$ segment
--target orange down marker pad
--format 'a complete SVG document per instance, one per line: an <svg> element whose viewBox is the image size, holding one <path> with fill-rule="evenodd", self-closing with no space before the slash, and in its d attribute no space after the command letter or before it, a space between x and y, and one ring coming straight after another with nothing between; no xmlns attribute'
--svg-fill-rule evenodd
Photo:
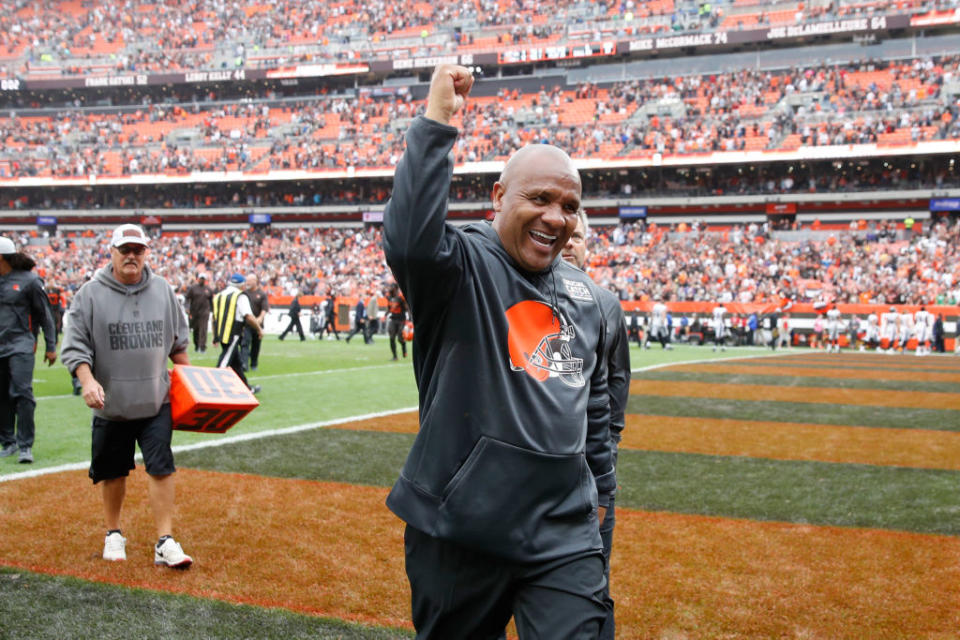
<svg viewBox="0 0 960 640"><path fill-rule="evenodd" d="M224 433L260 404L233 369L175 365L171 373L170 399L174 429L210 433Z"/></svg>

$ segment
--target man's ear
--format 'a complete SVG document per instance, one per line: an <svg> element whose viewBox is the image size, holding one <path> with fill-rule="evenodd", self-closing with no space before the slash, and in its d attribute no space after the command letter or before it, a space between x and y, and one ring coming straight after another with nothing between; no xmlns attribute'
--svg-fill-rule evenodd
<svg viewBox="0 0 960 640"><path fill-rule="evenodd" d="M494 212L496 213L500 213L502 206L502 202L505 189L504 185L498 181L493 186L491 198Z"/></svg>

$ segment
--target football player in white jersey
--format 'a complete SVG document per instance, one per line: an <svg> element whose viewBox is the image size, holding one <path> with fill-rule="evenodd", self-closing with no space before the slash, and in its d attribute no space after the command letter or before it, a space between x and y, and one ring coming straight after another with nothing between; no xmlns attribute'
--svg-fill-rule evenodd
<svg viewBox="0 0 960 640"><path fill-rule="evenodd" d="M725 318L726 310L722 304L718 304L712 311L712 326L714 333L714 343L713 351L716 351L719 345L721 351L725 351L725 345L724 343L726 336Z"/></svg>
<svg viewBox="0 0 960 640"><path fill-rule="evenodd" d="M870 313L867 318L866 328L864 338L864 342L869 349L873 350L877 350L880 340L880 333L878 317L876 313ZM864 351L864 345L862 343L859 350Z"/></svg>
<svg viewBox="0 0 960 640"><path fill-rule="evenodd" d="M644 344L644 348L649 348L650 339L659 340L663 349L673 349L669 342L669 333L667 319L667 306L657 295L652 310L650 320L650 328Z"/></svg>
<svg viewBox="0 0 960 640"><path fill-rule="evenodd" d="M881 351L890 354L894 353L900 317L895 307L891 306L889 311L882 314L881 319Z"/></svg>
<svg viewBox="0 0 960 640"><path fill-rule="evenodd" d="M839 338L842 327L841 313L834 303L826 313L827 321L827 352L830 353L832 351L839 353L840 349Z"/></svg>
<svg viewBox="0 0 960 640"><path fill-rule="evenodd" d="M914 313L914 330L917 342L916 351L916 355L920 356L930 354L930 341L932 333L933 316L926 309L923 304L919 310Z"/></svg>
<svg viewBox="0 0 960 640"><path fill-rule="evenodd" d="M776 347L780 349L790 349L792 342L792 330L790 325L791 321L789 314L785 312L782 313L777 321L777 330Z"/></svg>
<svg viewBox="0 0 960 640"><path fill-rule="evenodd" d="M909 340L913 337L913 315L904 308L900 314L899 322L898 341L898 347L899 351L906 353Z"/></svg>

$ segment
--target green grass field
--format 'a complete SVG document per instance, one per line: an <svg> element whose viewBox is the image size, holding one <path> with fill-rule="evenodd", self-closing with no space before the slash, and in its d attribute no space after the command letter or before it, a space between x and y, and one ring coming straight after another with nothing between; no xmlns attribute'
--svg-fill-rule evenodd
<svg viewBox="0 0 960 640"><path fill-rule="evenodd" d="M393 364L384 338L372 346L323 341L281 342L271 335L264 341L260 369L249 377L263 388L260 407L224 436L175 432L178 467L389 488L396 477L413 440L413 434L326 428L332 421L415 408L417 396L410 360ZM624 449L620 454L618 508L839 527L863 527L960 537L958 471ZM409 631L352 624L286 611L118 586L10 568L0 556L0 638L405 638ZM628 410L636 414L809 423L813 411L822 425L858 425L959 431L959 411L819 404L643 395L643 381L696 382L840 387L825 379L784 379L774 382L752 375L728 376L672 371L662 364L770 355L764 349L735 349L719 354L708 348L679 346L672 351L633 348L631 355L637 383ZM23 475L63 468L84 468L89 457L89 411L71 391L69 376L59 363L49 369L38 361L34 388L38 398L35 464L28 468L12 459L0 460L0 478L14 482ZM858 380L850 388L950 392L949 384L905 381L902 385ZM192 355L193 364L213 366L214 355ZM196 448L214 442L220 446Z"/></svg>

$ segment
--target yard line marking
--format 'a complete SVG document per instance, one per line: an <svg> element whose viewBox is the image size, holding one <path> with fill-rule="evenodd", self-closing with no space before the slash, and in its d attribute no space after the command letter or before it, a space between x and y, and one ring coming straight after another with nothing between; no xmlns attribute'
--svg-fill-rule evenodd
<svg viewBox="0 0 960 640"><path fill-rule="evenodd" d="M284 435L341 424L383 417L408 412L415 411L419 408L415 406L323 421L303 424L284 428L241 434L193 444L175 446L171 449L175 453L213 447L259 439L279 435ZM90 465L90 460L83 462L67 464L4 475L0 475L0 483L4 482L41 476L66 471L88 469ZM142 455L138 453L134 459L142 462Z"/></svg>

